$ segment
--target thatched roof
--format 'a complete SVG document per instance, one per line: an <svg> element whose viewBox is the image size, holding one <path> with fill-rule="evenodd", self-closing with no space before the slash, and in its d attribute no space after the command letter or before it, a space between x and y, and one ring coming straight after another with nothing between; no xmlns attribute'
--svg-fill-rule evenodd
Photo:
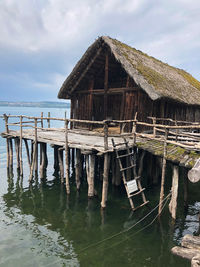
<svg viewBox="0 0 200 267"><path fill-rule="evenodd" d="M71 73L64 82L58 94L58 98L64 98L69 97L78 85L78 83L91 67L96 57L102 47L105 47L110 50L115 59L119 62L124 70L130 75L137 85L143 89L153 101L162 98L166 98L187 104L196 105L200 105L200 83L188 73L183 70L170 66L144 53L116 40L106 36L98 38L87 50L80 60L76 65Z"/></svg>

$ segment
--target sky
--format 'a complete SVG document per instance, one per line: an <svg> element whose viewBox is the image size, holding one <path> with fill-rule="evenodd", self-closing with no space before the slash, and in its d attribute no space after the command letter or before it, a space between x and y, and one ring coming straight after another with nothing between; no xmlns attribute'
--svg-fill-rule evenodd
<svg viewBox="0 0 200 267"><path fill-rule="evenodd" d="M169 64L187 71L193 75L196 79L200 80L200 0L72 0L0 0L0 101L57 101L57 94L64 81L85 51L99 36L106 35L121 41Z"/></svg>

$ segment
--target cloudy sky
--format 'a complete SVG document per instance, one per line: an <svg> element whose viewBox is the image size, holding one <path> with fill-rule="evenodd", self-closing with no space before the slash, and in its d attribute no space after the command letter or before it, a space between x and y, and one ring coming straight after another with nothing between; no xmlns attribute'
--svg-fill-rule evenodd
<svg viewBox="0 0 200 267"><path fill-rule="evenodd" d="M189 72L200 81L200 0L72 0L0 0L0 100L19 101L57 101L57 93L64 80L87 48L98 36L108 35L145 52L169 64L183 69Z"/></svg>

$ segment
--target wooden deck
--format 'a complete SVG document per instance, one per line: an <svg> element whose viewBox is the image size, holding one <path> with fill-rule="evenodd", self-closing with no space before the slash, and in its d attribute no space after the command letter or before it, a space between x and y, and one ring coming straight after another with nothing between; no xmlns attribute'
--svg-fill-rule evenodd
<svg viewBox="0 0 200 267"><path fill-rule="evenodd" d="M147 151L152 154L158 156L163 157L164 151L163 146L164 142L162 137L157 137L153 138L152 134L136 134L136 138L134 143L134 134L109 134L108 139L108 148L105 152L104 135L98 132L78 129L79 130L68 130L68 144L69 148L75 148L80 149L82 153L95 153L99 155L109 152L113 152L113 148L111 140L113 137L116 144L123 142L123 136L128 140L130 146L136 146L140 149ZM188 168L192 168L197 160L200 156L200 149L198 143L194 146L190 141L187 145L185 144L172 144L169 139L166 150L167 151L166 156L167 160ZM37 141L40 143L45 143L55 147L55 145L65 148L65 128L45 128L43 129L37 129ZM24 129L22 135L23 139L35 141L35 136L34 129ZM5 138L20 138L20 131L9 130L9 134L5 132L0 135ZM121 150L125 147L121 146Z"/></svg>

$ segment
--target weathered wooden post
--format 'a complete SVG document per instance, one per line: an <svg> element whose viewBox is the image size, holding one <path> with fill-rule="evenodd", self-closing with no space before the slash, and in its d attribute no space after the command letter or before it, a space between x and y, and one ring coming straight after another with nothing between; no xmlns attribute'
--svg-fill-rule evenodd
<svg viewBox="0 0 200 267"><path fill-rule="evenodd" d="M105 152L104 157L104 164L103 179L102 196L101 207L104 208L106 207L107 196L108 190L108 178L109 172L110 156L107 151L108 149L108 122L106 121L104 121L104 148Z"/></svg>
<svg viewBox="0 0 200 267"><path fill-rule="evenodd" d="M164 145L163 157L162 168L161 185L160 195L159 208L158 214L160 215L162 211L163 202L164 196L164 188L165 178L166 168L166 164L167 148L167 144L168 132L169 132L168 128L165 128Z"/></svg>
<svg viewBox="0 0 200 267"><path fill-rule="evenodd" d="M155 127L156 123L156 118L154 117L152 118L153 122L153 136L155 139L156 135L156 125Z"/></svg>
<svg viewBox="0 0 200 267"><path fill-rule="evenodd" d="M70 194L70 190L69 177L69 153L68 138L68 125L69 121L66 118L66 113L65 115L65 171L66 179L65 177L66 183L66 190L67 194Z"/></svg>
<svg viewBox="0 0 200 267"><path fill-rule="evenodd" d="M16 158L17 166L17 170L18 172L20 168L20 164L19 149L19 139L17 136L14 140L15 144Z"/></svg>
<svg viewBox="0 0 200 267"><path fill-rule="evenodd" d="M9 143L8 136L6 139L6 144L7 158L7 171L9 169L10 163L10 158L9 153L10 155ZM8 117L5 113L3 116L4 116L5 126L5 130L7 134L9 133L8 124Z"/></svg>
<svg viewBox="0 0 200 267"><path fill-rule="evenodd" d="M60 173L61 183L64 183L64 172L63 157L63 149L61 146L58 150L58 157L59 165Z"/></svg>
<svg viewBox="0 0 200 267"><path fill-rule="evenodd" d="M22 153L22 122L23 118L24 117L20 116L20 175L23 176L23 168Z"/></svg>
<svg viewBox="0 0 200 267"><path fill-rule="evenodd" d="M57 175L59 170L59 166L58 155L58 146L56 145L54 145L53 149L54 147L54 175Z"/></svg>
<svg viewBox="0 0 200 267"><path fill-rule="evenodd" d="M88 154L86 157L87 172L88 189L88 196L89 198L94 197L94 182L95 166L95 156L94 154L90 154L89 156ZM89 161L89 157L90 156L90 164Z"/></svg>
<svg viewBox="0 0 200 267"><path fill-rule="evenodd" d="M81 174L81 153L80 149L76 149L76 160L75 169L75 173L76 187L78 191L80 188L80 184L81 184L80 180Z"/></svg>
<svg viewBox="0 0 200 267"><path fill-rule="evenodd" d="M176 219L177 202L178 192L179 175L179 170L178 166L174 165L173 168L172 185L171 192L172 194L171 199L169 205L169 210L173 219Z"/></svg>
<svg viewBox="0 0 200 267"><path fill-rule="evenodd" d="M37 137L37 118L34 118L34 132L35 136L34 143L33 155L32 160L31 169L29 179L30 183L32 181L34 168L35 168L35 174L37 177L38 165L38 152Z"/></svg>
<svg viewBox="0 0 200 267"><path fill-rule="evenodd" d="M9 140L9 163L11 171L12 173L13 167L13 147L12 138L7 139Z"/></svg>
<svg viewBox="0 0 200 267"><path fill-rule="evenodd" d="M48 117L47 121L48 125L48 128L50 128L50 112L48 112Z"/></svg>
<svg viewBox="0 0 200 267"><path fill-rule="evenodd" d="M41 128L43 128L43 112L41 112Z"/></svg>
<svg viewBox="0 0 200 267"><path fill-rule="evenodd" d="M31 162L29 150L28 142L25 138L24 141L27 155L27 159L29 167L30 171L31 169Z"/></svg>

